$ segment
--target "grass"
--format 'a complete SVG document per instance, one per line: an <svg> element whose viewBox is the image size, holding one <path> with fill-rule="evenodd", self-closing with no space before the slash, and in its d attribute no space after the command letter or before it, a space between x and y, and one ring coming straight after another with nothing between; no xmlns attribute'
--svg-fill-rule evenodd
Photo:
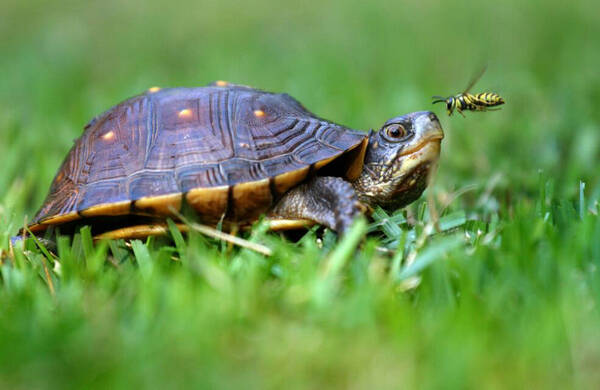
<svg viewBox="0 0 600 390"><path fill-rule="evenodd" d="M267 231L260 222L244 237L274 250L270 257L215 241L195 233L143 240L92 243L89 228L57 240L56 257L29 241L0 263L0 388L210 387L277 388L597 388L600 383L600 312L600 220L598 216L600 139L600 73L600 22L595 2L523 1L436 4L432 2L307 1L300 7L282 2L183 2L179 3L98 1L82 2L7 1L0 18L0 249L8 251L8 240L42 202L56 169L86 121L110 106L153 85L200 85L223 79L292 94L319 115L359 129L377 128L390 117L414 110L430 109L430 95L457 93L484 62L490 66L475 89L497 91L508 101L503 111L449 118L436 106L446 132L438 175L431 192L438 206L447 205L440 218L441 234L431 227L426 201L420 200L404 211L376 211L371 221L359 221L350 234L339 239L331 231L308 230L297 242Z"/></svg>

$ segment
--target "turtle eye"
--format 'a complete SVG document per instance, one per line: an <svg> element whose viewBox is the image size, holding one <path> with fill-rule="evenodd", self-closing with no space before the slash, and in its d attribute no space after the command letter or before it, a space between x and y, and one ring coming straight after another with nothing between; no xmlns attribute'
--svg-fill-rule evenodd
<svg viewBox="0 0 600 390"><path fill-rule="evenodd" d="M408 135L408 131L400 124L391 124L384 130L385 132L386 138L387 138L392 141L396 140L400 140L404 138Z"/></svg>

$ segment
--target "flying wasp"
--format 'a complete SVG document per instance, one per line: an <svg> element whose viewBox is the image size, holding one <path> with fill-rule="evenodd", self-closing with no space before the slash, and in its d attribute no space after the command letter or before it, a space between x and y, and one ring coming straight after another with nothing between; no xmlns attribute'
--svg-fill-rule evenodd
<svg viewBox="0 0 600 390"><path fill-rule="evenodd" d="M505 103L504 99L497 94L492 92L484 92L476 94L469 93L470 90L483 74L486 68L484 67L470 82L464 92L451 96L445 98L441 96L433 96L433 104L445 102L448 115L451 116L454 110L461 114L464 118L463 110L480 111L497 110L501 108L493 109L489 108L501 105Z"/></svg>

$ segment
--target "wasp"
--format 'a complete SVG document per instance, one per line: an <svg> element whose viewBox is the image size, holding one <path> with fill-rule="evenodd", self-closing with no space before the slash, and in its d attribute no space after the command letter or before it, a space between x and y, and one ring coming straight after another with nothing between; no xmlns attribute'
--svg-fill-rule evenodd
<svg viewBox="0 0 600 390"><path fill-rule="evenodd" d="M490 92L484 92L476 94L469 93L470 90L483 74L485 71L485 66L476 76L472 78L466 89L461 93L451 96L445 98L441 96L434 96L431 98L435 99L432 103L434 104L442 102L446 102L447 112L450 117L455 109L460 114L464 117L462 110L479 111L497 110L501 108L493 109L489 108L501 105L505 103L504 99L496 93Z"/></svg>

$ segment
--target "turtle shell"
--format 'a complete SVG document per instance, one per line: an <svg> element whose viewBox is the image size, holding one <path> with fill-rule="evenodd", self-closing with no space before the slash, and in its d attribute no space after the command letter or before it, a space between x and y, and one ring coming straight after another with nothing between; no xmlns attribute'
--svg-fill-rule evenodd
<svg viewBox="0 0 600 390"><path fill-rule="evenodd" d="M124 101L92 120L69 152L53 181L47 198L29 226L33 232L43 231L50 225L62 224L83 218L134 215L165 217L187 204L205 221L213 222L223 218L232 221L251 221L267 211L281 195L327 165L336 166L334 174L352 179L360 173L367 143L367 135L316 117L288 94L275 94L246 87L218 82L207 87L162 89L152 88L143 94Z"/></svg>

